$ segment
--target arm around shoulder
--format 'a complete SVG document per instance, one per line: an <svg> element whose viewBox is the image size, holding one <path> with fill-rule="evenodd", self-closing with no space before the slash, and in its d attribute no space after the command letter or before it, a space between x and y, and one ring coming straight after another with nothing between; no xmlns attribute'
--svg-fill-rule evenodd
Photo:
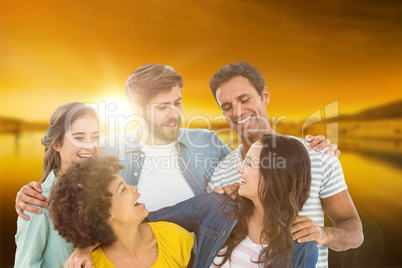
<svg viewBox="0 0 402 268"><path fill-rule="evenodd" d="M323 158L324 175L324 182L320 192L322 207L332 222L334 226L321 228L322 237L321 241L317 240L317 244L322 244L335 251L342 251L359 247L362 243L364 239L361 221L347 188L342 168L339 159L333 156L327 156Z"/></svg>
<svg viewBox="0 0 402 268"><path fill-rule="evenodd" d="M166 221L174 223L182 227L188 231L193 232L195 231L195 221L201 210L204 204L208 199L210 195L209 193L203 193L187 200L181 202L173 206L167 207L154 212L150 212L147 218L150 221Z"/></svg>
<svg viewBox="0 0 402 268"><path fill-rule="evenodd" d="M323 227L325 238L323 244L324 245L335 251L341 251L359 247L363 243L364 239L362 224L353 202L347 190L346 190L327 198L321 199L323 207L330 219L333 223L333 227Z"/></svg>

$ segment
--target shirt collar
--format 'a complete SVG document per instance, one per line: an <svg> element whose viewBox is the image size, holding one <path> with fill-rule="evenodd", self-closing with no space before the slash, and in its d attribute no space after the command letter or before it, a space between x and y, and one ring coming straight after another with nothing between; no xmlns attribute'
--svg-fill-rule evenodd
<svg viewBox="0 0 402 268"><path fill-rule="evenodd" d="M134 131L126 132L126 138L128 142L128 145L126 142L125 149L125 153L133 153L139 151L141 151L141 144L140 139L138 134L139 130L138 126ZM183 146L187 149L189 146L189 144L185 136L186 132L182 129L180 127L179 132L179 136L176 141L178 145Z"/></svg>

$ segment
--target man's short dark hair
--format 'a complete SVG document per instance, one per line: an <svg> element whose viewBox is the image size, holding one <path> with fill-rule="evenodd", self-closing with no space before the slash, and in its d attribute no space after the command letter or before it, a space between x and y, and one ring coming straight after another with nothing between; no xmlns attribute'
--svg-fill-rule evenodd
<svg viewBox="0 0 402 268"><path fill-rule="evenodd" d="M263 77L259 71L253 66L245 62L237 62L239 63L234 63L226 65L220 68L212 77L209 82L211 90L216 100L216 92L219 87L223 84L229 81L233 78L237 76L242 76L248 79L249 81L254 87L260 96L262 97L262 92L265 86L265 82Z"/></svg>
<svg viewBox="0 0 402 268"><path fill-rule="evenodd" d="M105 246L112 244L116 239L114 232L108 223L110 216L111 200L112 194L108 190L109 185L116 177L117 172L124 167L119 164L118 158L114 156L96 156L81 162L77 162L68 168L51 190L49 205L49 213L52 219L55 230L68 242L70 242L77 248L87 247L98 243Z"/></svg>
<svg viewBox="0 0 402 268"><path fill-rule="evenodd" d="M138 68L130 74L126 81L125 91L126 95L130 101L142 106L147 104L152 98L161 93L168 92L175 86L183 87L183 80L182 76L178 73L171 67L166 65L156 64L147 64Z"/></svg>

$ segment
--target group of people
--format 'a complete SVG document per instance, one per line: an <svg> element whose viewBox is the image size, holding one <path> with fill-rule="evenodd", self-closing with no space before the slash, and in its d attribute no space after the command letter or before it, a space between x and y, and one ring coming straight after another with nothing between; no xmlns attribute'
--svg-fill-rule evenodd
<svg viewBox="0 0 402 268"><path fill-rule="evenodd" d="M110 267L327 267L328 248L338 251L359 247L363 240L362 225L347 188L339 160L333 153L337 148L322 136L312 137L307 141L276 133L270 126L266 106L269 101L269 91L260 72L248 63L241 62L226 65L219 69L210 80L211 90L226 119L241 138L242 144L232 152L213 130L179 128L182 116L182 97L183 79L171 66L148 64L140 67L130 74L126 83L126 94L141 123L135 130L100 139L96 111L79 102L62 105L52 115L49 128L42 140L45 150L42 180L25 185L17 194L16 209L19 216L17 223L15 267ZM323 210L324 209L334 225L324 227ZM149 163L161 163L161 159L169 159L168 165L153 167Z"/></svg>

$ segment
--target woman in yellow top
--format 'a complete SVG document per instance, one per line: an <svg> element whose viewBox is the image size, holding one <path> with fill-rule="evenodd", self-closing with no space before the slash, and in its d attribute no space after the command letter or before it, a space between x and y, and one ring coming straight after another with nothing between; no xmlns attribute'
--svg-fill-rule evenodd
<svg viewBox="0 0 402 268"><path fill-rule="evenodd" d="M194 240L193 236L187 231L175 224L166 222L142 223L149 213L144 204L138 203L139 196L138 187L127 185L122 177L116 174L122 167L116 157L110 156L99 156L82 163L76 163L67 170L53 188L50 196L49 209L55 228L61 236L76 247L82 248L94 245L99 245L92 253L92 262L96 268L123 267L185 267L189 264Z"/></svg>

